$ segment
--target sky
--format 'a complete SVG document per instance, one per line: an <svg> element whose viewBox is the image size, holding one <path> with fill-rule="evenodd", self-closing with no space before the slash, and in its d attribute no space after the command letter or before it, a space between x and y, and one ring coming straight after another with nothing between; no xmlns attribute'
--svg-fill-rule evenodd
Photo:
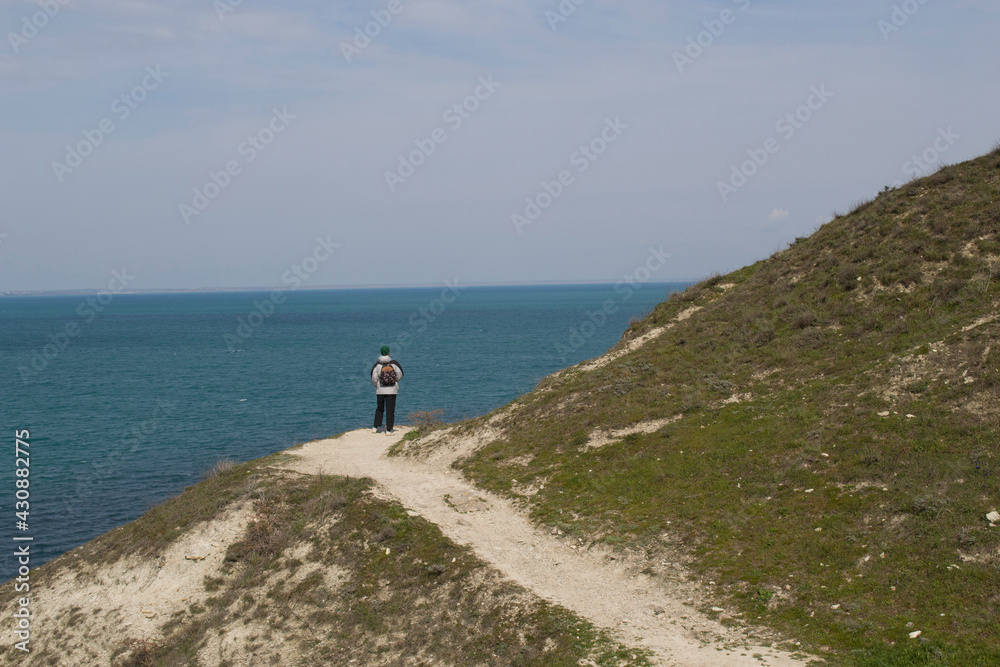
<svg viewBox="0 0 1000 667"><path fill-rule="evenodd" d="M0 291L444 284L569 281L614 282L630 276L659 281L698 279L764 258L883 188L990 151L999 139L1000 4L992 0L720 0L713 2L633 0L287 0L3 0L0 17Z"/></svg>

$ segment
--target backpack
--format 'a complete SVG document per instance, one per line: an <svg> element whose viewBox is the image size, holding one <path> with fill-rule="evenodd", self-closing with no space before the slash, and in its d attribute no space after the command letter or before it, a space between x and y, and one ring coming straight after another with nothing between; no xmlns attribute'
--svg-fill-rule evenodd
<svg viewBox="0 0 1000 667"><path fill-rule="evenodd" d="M395 386L397 379L397 375L395 370L391 363L382 366L379 376L379 382L380 386L387 387Z"/></svg>

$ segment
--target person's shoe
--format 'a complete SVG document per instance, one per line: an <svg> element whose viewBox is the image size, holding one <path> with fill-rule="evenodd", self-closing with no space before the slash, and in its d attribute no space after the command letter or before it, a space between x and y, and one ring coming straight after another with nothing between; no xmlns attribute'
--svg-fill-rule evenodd
<svg viewBox="0 0 1000 667"><path fill-rule="evenodd" d="M373 434L377 434L378 432L378 428L373 428L372 431Z"/></svg>
<svg viewBox="0 0 1000 667"><path fill-rule="evenodd" d="M386 430L386 435L394 435L394 430Z"/></svg>

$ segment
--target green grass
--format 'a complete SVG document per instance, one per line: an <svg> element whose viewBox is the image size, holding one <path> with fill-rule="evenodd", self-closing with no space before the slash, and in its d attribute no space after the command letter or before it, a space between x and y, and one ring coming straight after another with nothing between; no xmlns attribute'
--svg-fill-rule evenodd
<svg viewBox="0 0 1000 667"><path fill-rule="evenodd" d="M248 622L253 624L242 653L256 652L261 665L279 661L288 664L399 664L418 654L429 664L574 665L587 658L602 666L650 665L645 653L622 646L605 633L566 610L539 599L500 576L467 548L455 545L427 520L409 516L402 506L373 497L369 480L324 476L301 477L272 469L267 465L279 458L270 457L226 471L190 488L133 523L47 565L46 577L32 573L32 582L53 579L66 569L109 564L127 556L153 560L179 535L240 501L253 503L254 514L241 539L228 547L222 570L203 579L208 599L176 613L145 640L120 642L111 662L118 667L196 665L210 639ZM33 645L29 664L56 664L66 634ZM97 625L90 632L104 631L103 617L90 618L75 607L65 623L69 626ZM8 583L0 593L4 606L15 595ZM127 541L105 543L111 535L130 536ZM0 654L15 650L7 644Z"/></svg>
<svg viewBox="0 0 1000 667"><path fill-rule="evenodd" d="M619 646L589 624L550 604L527 600L522 589L501 580L470 552L449 542L432 523L407 515L401 506L372 498L368 480L328 477L269 483L261 492L257 520L249 525L244 539L229 548L223 580L207 582L215 592L205 613L185 615L165 627L169 639L156 650L154 665L190 664L209 634L245 618L261 619L276 633L292 638L298 649L294 664L346 664L351 658L368 665L390 655L417 655L452 664L575 665L579 659L593 656L599 665L616 665L623 656L632 665L648 664L642 655ZM311 545L304 562L283 557L291 546L305 543ZM297 569L319 564L320 568L296 584L286 583ZM335 590L322 575L333 568L346 574Z"/></svg>
<svg viewBox="0 0 1000 667"><path fill-rule="evenodd" d="M691 305L702 309L641 349L590 373L571 370L546 379L526 398L506 436L460 464L479 485L511 495L513 485L545 480L542 492L522 500L539 522L591 540L685 555L691 569L745 614L813 647L830 646L834 661L846 664L1000 665L1000 529L989 529L984 514L1000 505L1000 478L995 446L1000 414L1000 323L992 322L964 331L979 318L997 313L1000 293L1000 151L878 196L771 258L726 276L715 276L666 301L625 334L628 339L670 322ZM635 434L595 451L581 448L593 428L612 429L677 414L684 418L650 435ZM923 631L920 640L907 638L913 628ZM744 395L741 403L724 404L733 395ZM983 562L963 562L960 553Z"/></svg>
<svg viewBox="0 0 1000 667"><path fill-rule="evenodd" d="M775 256L725 276L715 276L659 305L648 318L631 324L626 340L667 324L694 305L701 309L641 349L591 372L571 370L546 379L535 392L519 398L516 419L507 420L506 434L458 465L482 487L513 496L513 485L545 481L537 495L520 498L537 522L589 540L647 551L653 575L660 560L682 562L750 623L768 626L839 665L1000 665L1000 528L989 528L984 515L1000 504L996 435L1000 421L1000 322L975 322L997 313L1000 299L1000 158L999 150L866 201ZM153 558L186 531L242 500L255 502L259 517L228 551L226 571L204 582L212 597L169 620L166 640L121 647L123 664L188 665L210 635L246 618L269 628L252 642L259 648L287 635L304 664L375 662L419 653L432 663L571 666L588 657L603 665L646 664L646 659L562 609L545 604L504 581L467 550L447 541L436 527L368 494L368 481L330 477L287 480L270 473L265 459L225 470L127 525L38 569L37 580L52 579L64 568L85 569L132 556ZM589 433L677 415L684 417L652 434L633 434L600 449L585 450ZM344 573L334 588L315 572L293 584L297 571L313 566ZM293 545L310 544L306 557L288 557ZM481 425L485 417L453 427L460 433ZM9 583L0 600L14 596Z"/></svg>

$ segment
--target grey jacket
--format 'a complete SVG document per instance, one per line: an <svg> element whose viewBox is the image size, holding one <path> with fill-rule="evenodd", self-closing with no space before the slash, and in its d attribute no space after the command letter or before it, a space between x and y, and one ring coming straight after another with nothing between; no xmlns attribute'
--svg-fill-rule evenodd
<svg viewBox="0 0 1000 667"><path fill-rule="evenodd" d="M399 363L387 356L380 356L371 371L371 379L372 383L376 388L376 395L394 395L398 394L399 382L403 377L403 371ZM390 364L395 368L397 379L396 385L384 387L380 385L379 379L382 369L385 364Z"/></svg>

